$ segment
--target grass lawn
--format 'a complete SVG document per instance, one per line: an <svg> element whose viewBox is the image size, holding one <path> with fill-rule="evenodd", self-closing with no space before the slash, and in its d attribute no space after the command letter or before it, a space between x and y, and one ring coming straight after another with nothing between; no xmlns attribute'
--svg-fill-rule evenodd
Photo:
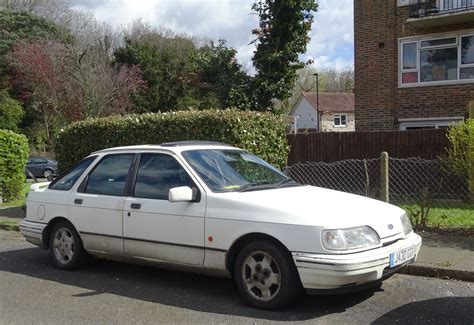
<svg viewBox="0 0 474 325"><path fill-rule="evenodd" d="M28 192L30 188L30 186L34 183L25 183L21 191L19 199L0 204L0 207L4 207L21 206L25 204L26 199L26 195Z"/></svg>
<svg viewBox="0 0 474 325"><path fill-rule="evenodd" d="M9 231L19 231L19 229L18 222L14 221L6 220L0 220L0 229L6 230Z"/></svg>
<svg viewBox="0 0 474 325"><path fill-rule="evenodd" d="M474 204L457 201L437 201L432 204L428 216L428 226L437 227L474 228ZM408 208L415 212L421 209L416 205L399 205L408 212L407 208Z"/></svg>

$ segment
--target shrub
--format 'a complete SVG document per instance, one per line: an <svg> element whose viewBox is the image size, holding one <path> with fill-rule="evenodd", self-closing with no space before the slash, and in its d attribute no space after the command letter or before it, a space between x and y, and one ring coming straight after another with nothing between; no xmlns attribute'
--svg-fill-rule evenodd
<svg viewBox="0 0 474 325"><path fill-rule="evenodd" d="M457 174L468 175L469 171L474 167L473 162L470 156L470 147L474 146L473 142L474 136L474 119L467 119L466 121L450 127L447 136L450 142L450 146L447 149L447 162L451 171Z"/></svg>
<svg viewBox="0 0 474 325"><path fill-rule="evenodd" d="M159 144L164 142L188 140L203 140L224 142L252 152L280 168L286 165L289 149L286 139L286 125L281 118L272 114L234 110L183 111L163 113L105 117L105 118L90 119L71 124L60 133L56 143L56 155L61 171L69 167L75 162L95 151L116 146L146 144Z"/></svg>
<svg viewBox="0 0 474 325"><path fill-rule="evenodd" d="M8 130L0 130L0 188L3 201L6 202L17 199L22 189L25 179L25 167L28 157L29 150L27 138L23 135L17 134Z"/></svg>
<svg viewBox="0 0 474 325"><path fill-rule="evenodd" d="M474 119L470 118L463 122L449 128L447 135L451 145L447 149L447 164L449 169L456 174L462 175L467 178L469 189L469 195L468 200L474 203Z"/></svg>

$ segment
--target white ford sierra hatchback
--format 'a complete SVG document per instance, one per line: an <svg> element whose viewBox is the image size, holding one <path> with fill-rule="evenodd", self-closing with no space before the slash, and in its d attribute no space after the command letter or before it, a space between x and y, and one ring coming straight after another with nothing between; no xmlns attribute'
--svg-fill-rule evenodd
<svg viewBox="0 0 474 325"><path fill-rule="evenodd" d="M112 259L156 264L181 269L233 277L243 299L256 308L273 309L288 305L304 289L311 294L342 293L376 286L402 267L415 260L421 245L421 238L412 231L410 220L402 209L376 200L336 191L298 184L264 161L245 151L223 144L208 142L178 142L172 143L112 148L93 153L52 182L32 185L27 201L27 214L20 226L21 232L29 242L49 250L51 261L58 268L68 270L82 266L90 255Z"/></svg>

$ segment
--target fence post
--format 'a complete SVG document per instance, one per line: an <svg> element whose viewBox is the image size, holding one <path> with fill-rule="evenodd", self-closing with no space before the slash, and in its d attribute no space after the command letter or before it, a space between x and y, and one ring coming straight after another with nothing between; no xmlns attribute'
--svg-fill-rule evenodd
<svg viewBox="0 0 474 325"><path fill-rule="evenodd" d="M381 153L380 160L380 199L385 202L389 203L389 158L388 153L384 151L384 152Z"/></svg>

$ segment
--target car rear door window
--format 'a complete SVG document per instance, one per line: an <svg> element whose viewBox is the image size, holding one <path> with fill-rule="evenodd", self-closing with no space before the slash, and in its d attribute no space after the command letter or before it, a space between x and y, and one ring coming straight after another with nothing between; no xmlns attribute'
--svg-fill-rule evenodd
<svg viewBox="0 0 474 325"><path fill-rule="evenodd" d="M134 197L164 200L168 200L168 195L171 188L184 186L195 187L194 183L189 175L174 157L164 154L142 154L138 168L134 190Z"/></svg>
<svg viewBox="0 0 474 325"><path fill-rule="evenodd" d="M50 189L57 190L67 191L71 189L83 173L89 166L98 156L92 156L84 159L79 162L51 183L48 188Z"/></svg>
<svg viewBox="0 0 474 325"><path fill-rule="evenodd" d="M112 154L104 157L95 167L88 177L84 192L86 193L106 195L117 196L124 196L126 182L135 154Z"/></svg>

